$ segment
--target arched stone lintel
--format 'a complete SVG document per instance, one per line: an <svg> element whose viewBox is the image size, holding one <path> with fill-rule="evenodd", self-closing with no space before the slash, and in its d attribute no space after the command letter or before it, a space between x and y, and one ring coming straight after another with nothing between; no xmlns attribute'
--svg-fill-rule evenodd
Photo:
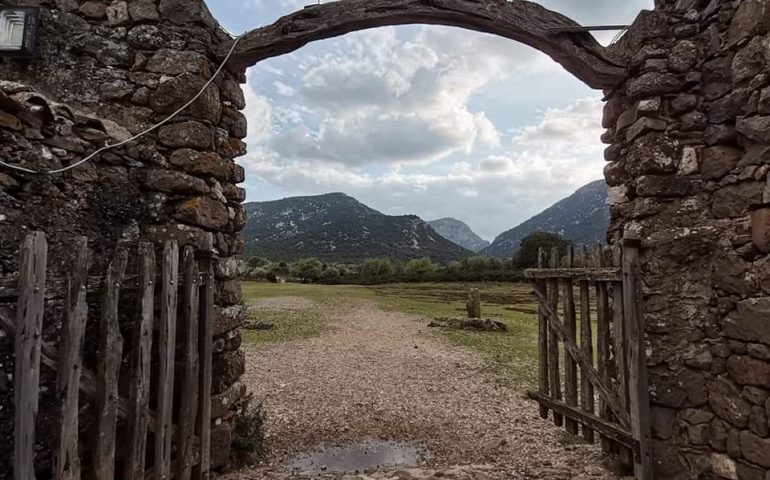
<svg viewBox="0 0 770 480"><path fill-rule="evenodd" d="M614 56L588 33L552 33L549 28L577 26L576 22L565 16L528 1L486 0L341 0L310 7L281 18L273 24L248 32L240 41L230 61L230 65L237 68L247 68L262 60L292 52L314 41L331 38L355 31L391 25L426 24L453 26L497 35L524 43L545 53L589 86L598 89L609 89L617 86L625 80L627 71L624 61Z"/></svg>

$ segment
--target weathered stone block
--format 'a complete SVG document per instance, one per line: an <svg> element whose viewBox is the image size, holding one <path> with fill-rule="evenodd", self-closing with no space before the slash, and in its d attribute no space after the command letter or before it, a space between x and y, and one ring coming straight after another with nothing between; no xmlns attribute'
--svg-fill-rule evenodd
<svg viewBox="0 0 770 480"><path fill-rule="evenodd" d="M745 386L742 391L742 397L751 403L758 406L763 406L767 400L770 396L770 392L753 386Z"/></svg>
<svg viewBox="0 0 770 480"><path fill-rule="evenodd" d="M154 21L158 21L160 17L154 1L152 0L132 0L128 2L128 13L135 22Z"/></svg>
<svg viewBox="0 0 770 480"><path fill-rule="evenodd" d="M247 390L246 385L240 382L236 382L225 391L218 395L214 395L211 400L211 418L216 419L225 415L230 408L247 394Z"/></svg>
<svg viewBox="0 0 770 480"><path fill-rule="evenodd" d="M626 133L626 141L630 142L645 134L656 131L664 131L667 125L665 121L657 119L653 119L648 117L643 117L638 120L630 127L628 129Z"/></svg>
<svg viewBox="0 0 770 480"><path fill-rule="evenodd" d="M722 454L711 454L711 468L713 473L723 478L731 480L738 480L737 464L733 459L726 455Z"/></svg>
<svg viewBox="0 0 770 480"><path fill-rule="evenodd" d="M164 49L160 49L149 59L145 68L151 72L169 75L178 75L184 73L188 73L207 77L211 75L211 64L205 56L197 52L180 50Z"/></svg>
<svg viewBox="0 0 770 480"><path fill-rule="evenodd" d="M213 426L211 430L210 447L210 467L213 469L218 469L229 465L232 439L231 425L227 422L223 422L218 425Z"/></svg>
<svg viewBox="0 0 770 480"><path fill-rule="evenodd" d="M636 191L637 195L644 197L684 197L688 195L692 188L692 181L685 177L653 175L644 175L637 178Z"/></svg>
<svg viewBox="0 0 770 480"><path fill-rule="evenodd" d="M171 164L181 168L186 172L194 175L203 176L210 176L222 181L227 182L231 181L234 168L233 162L224 159L215 153L207 152L201 152L190 149L180 149L173 152L170 158Z"/></svg>
<svg viewBox="0 0 770 480"><path fill-rule="evenodd" d="M770 362L763 361L749 356L734 355L729 358L727 364L728 371L732 379L739 384L770 388Z"/></svg>
<svg viewBox="0 0 770 480"><path fill-rule="evenodd" d="M758 342L770 345L770 297L755 299L749 299L736 303L736 312L725 320L723 326L725 334L729 337L750 342Z"/></svg>
<svg viewBox="0 0 770 480"><path fill-rule="evenodd" d="M154 225L147 227L146 233L149 239L157 245L162 245L167 240L176 240L180 247L189 245L199 250L210 253L213 249L213 237L210 232L206 232L198 228L181 224L171 224L160 226Z"/></svg>
<svg viewBox="0 0 770 480"><path fill-rule="evenodd" d="M742 157L744 152L740 149L726 146L705 147L702 151L702 159L700 169L702 177L707 180L720 178L728 173L734 168L736 168L739 161Z"/></svg>
<svg viewBox="0 0 770 480"><path fill-rule="evenodd" d="M724 379L719 379L708 382L709 400L709 405L716 415L722 419L727 421L739 428L745 428L748 424L749 417L751 412L751 405L741 397L740 391L731 383Z"/></svg>
<svg viewBox="0 0 770 480"><path fill-rule="evenodd" d="M767 0L743 0L732 19L729 30L729 42L734 43L743 38L749 37L766 33L770 30L770 5Z"/></svg>
<svg viewBox="0 0 770 480"><path fill-rule="evenodd" d="M632 99L636 99L680 92L683 86L683 82L679 78L672 74L656 72L649 72L631 80L627 83L626 92L628 97Z"/></svg>
<svg viewBox="0 0 770 480"><path fill-rule="evenodd" d="M747 353L751 356L758 359L770 361L770 346L761 344L748 344L747 347Z"/></svg>
<svg viewBox="0 0 770 480"><path fill-rule="evenodd" d="M749 421L749 429L755 434L763 438L768 438L770 435L770 428L768 424L768 418L765 413L764 406L752 406L751 415Z"/></svg>
<svg viewBox="0 0 770 480"><path fill-rule="evenodd" d="M717 418L711 422L710 439L710 446L715 450L719 452L725 452L727 447L728 433L729 426L723 421Z"/></svg>
<svg viewBox="0 0 770 480"><path fill-rule="evenodd" d="M770 46L770 40L763 37L754 37L748 44L738 51L733 60L732 71L733 81L734 85L741 85L749 82L762 72L765 67L765 52Z"/></svg>
<svg viewBox="0 0 770 480"><path fill-rule="evenodd" d="M177 220L211 230L222 230L229 224L229 213L226 206L221 202L205 196L199 196L183 202L178 206L174 215Z"/></svg>
<svg viewBox="0 0 770 480"><path fill-rule="evenodd" d="M730 218L746 216L752 206L760 204L762 200L763 186L760 182L751 181L737 184L729 185L717 191L714 195L714 200L712 210L713 214L718 218Z"/></svg>
<svg viewBox="0 0 770 480"><path fill-rule="evenodd" d="M738 478L741 480L765 480L765 469L756 466L744 461L738 461Z"/></svg>
<svg viewBox="0 0 770 480"><path fill-rule="evenodd" d="M206 182L202 179L171 170L159 169L147 169L142 172L141 177L142 184L149 189L162 192L171 193L204 194L208 193L210 189Z"/></svg>
<svg viewBox="0 0 770 480"><path fill-rule="evenodd" d="M754 116L750 117L744 117L738 118L736 125L737 132L742 134L753 141L765 144L770 144L770 116Z"/></svg>
<svg viewBox="0 0 770 480"><path fill-rule="evenodd" d="M245 306L241 305L234 305L226 308L215 306L215 310L213 324L214 336L218 336L230 331L243 325L247 310Z"/></svg>
<svg viewBox="0 0 770 480"><path fill-rule="evenodd" d="M630 175L637 176L645 174L650 174L671 173L677 170L680 157L680 143L676 140L669 137L661 133L656 132L645 135L637 140L629 147L625 160L626 167Z"/></svg>
<svg viewBox="0 0 770 480"><path fill-rule="evenodd" d="M214 357L212 372L212 393L217 394L224 392L240 378L245 370L245 356L244 351L238 351L226 352L220 355Z"/></svg>
<svg viewBox="0 0 770 480"><path fill-rule="evenodd" d="M240 279L231 279L219 283L218 288L216 302L219 305L236 305L240 303L243 297Z"/></svg>
<svg viewBox="0 0 770 480"><path fill-rule="evenodd" d="M198 94L205 84L204 80L196 75L189 73L185 73L160 84L157 90L149 96L149 106L158 113L171 114L183 106ZM209 85L198 99L184 111L189 115L215 124L220 121L222 113L222 107L217 86Z"/></svg>
<svg viewBox="0 0 770 480"><path fill-rule="evenodd" d="M770 207L768 208L763 208L752 211L751 217L752 229L752 239L757 248L764 253L770 253Z"/></svg>
<svg viewBox="0 0 770 480"><path fill-rule="evenodd" d="M201 123L194 121L188 121L160 127L158 136L161 143L166 146L176 148L186 148L207 149L211 147L212 141L212 133L210 129Z"/></svg>
<svg viewBox="0 0 770 480"><path fill-rule="evenodd" d="M684 40L677 43L672 50L670 55L668 58L668 68L672 71L678 73L685 73L694 67L698 60L700 55L699 49L695 43L689 40Z"/></svg>
<svg viewBox="0 0 770 480"><path fill-rule="evenodd" d="M766 468L770 468L770 439L763 439L749 431L742 431L740 435L740 440L741 452L746 459L755 464Z"/></svg>

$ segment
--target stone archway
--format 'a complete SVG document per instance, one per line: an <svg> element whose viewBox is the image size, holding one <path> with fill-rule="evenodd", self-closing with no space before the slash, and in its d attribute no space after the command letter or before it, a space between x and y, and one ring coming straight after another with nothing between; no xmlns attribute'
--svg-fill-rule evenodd
<svg viewBox="0 0 770 480"><path fill-rule="evenodd" d="M303 10L279 19L276 23L244 34L229 63L243 69L265 59L289 53L311 42L346 34L355 31L385 26L412 24L429 24L451 26L493 34L521 42L547 54L591 88L613 88L626 78L626 62L611 50L602 46L588 33L555 33L552 28L579 27L578 23L565 16L528 1L420 0L341 0L307 7Z"/></svg>

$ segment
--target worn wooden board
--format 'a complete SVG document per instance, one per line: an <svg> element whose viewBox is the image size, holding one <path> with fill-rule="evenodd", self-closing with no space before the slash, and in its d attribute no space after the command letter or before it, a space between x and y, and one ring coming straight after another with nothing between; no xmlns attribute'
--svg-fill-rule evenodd
<svg viewBox="0 0 770 480"><path fill-rule="evenodd" d="M173 418L173 407L177 319L177 304L179 277L179 250L177 242L169 239L164 245L161 279L160 318L158 342L158 365L156 423L155 434L154 454L155 474L157 479L166 480L171 478L172 434Z"/></svg>
<svg viewBox="0 0 770 480"><path fill-rule="evenodd" d="M623 242L623 301L625 316L625 329L628 337L627 346L627 354L629 370L628 379L632 434L639 441L639 451L634 460L636 478L640 480L652 480L654 475L653 468L653 454L651 433L649 397L647 375L644 332L644 316L642 302L640 255L641 241L636 235L627 234Z"/></svg>
<svg viewBox="0 0 770 480"><path fill-rule="evenodd" d="M525 278L532 279L545 278L543 279L556 278L571 279L574 281L607 282L621 281L622 277L620 268L599 268L595 269L583 268L575 268L571 269L561 268L549 268L545 269L529 269L525 270Z"/></svg>
<svg viewBox="0 0 770 480"><path fill-rule="evenodd" d="M15 337L14 409L14 442L13 473L15 480L29 480L35 478L34 466L35 428L38 409L38 403L41 349L47 258L47 244L45 236L42 232L32 232L26 236L21 247L19 282L21 292L17 305L17 329Z"/></svg>
<svg viewBox="0 0 770 480"><path fill-rule="evenodd" d="M206 280L206 286L201 288L200 299L199 340L199 355L200 359L199 380L199 391L200 397L196 431L200 440L200 461L194 470L193 477L197 480L208 480L210 476L211 424L211 394L212 378L213 344L214 294L214 260L210 255L200 259L200 268Z"/></svg>
<svg viewBox="0 0 770 480"><path fill-rule="evenodd" d="M129 420L124 478L130 480L142 479L144 474L148 427L150 422L149 403L151 366L152 332L154 319L155 255L152 244L142 243L138 247L137 263L140 289L138 293L137 307L132 339L131 366L131 374L129 382L131 415Z"/></svg>
<svg viewBox="0 0 770 480"><path fill-rule="evenodd" d="M551 398L560 401L562 398L560 364L559 338L549 324L548 354L549 381L550 393ZM547 297L543 297L541 304L546 301L547 305L543 304L543 313L549 323L556 317L549 317L547 313L549 306L553 315L558 315L559 297L559 280L556 278L547 279ZM553 248L550 255L550 265L553 269L559 266L560 258L558 248ZM564 419L562 414L554 411L553 416L555 426L563 426Z"/></svg>
<svg viewBox="0 0 770 480"><path fill-rule="evenodd" d="M84 237L79 237L73 241L73 257L69 276L64 310L57 378L57 399L59 403L59 418L57 444L54 448L54 480L81 480L81 465L78 447L80 376L81 378L84 335L87 321L88 307L86 299L88 260L88 240Z"/></svg>
<svg viewBox="0 0 770 480"><path fill-rule="evenodd" d="M180 335L182 339L182 370L179 418L179 433L177 443L178 458L177 469L175 477L179 480L187 480L191 477L193 465L192 455L198 410L199 396L199 354L198 350L199 338L199 287L189 279L197 278L197 269L193 249L189 246L184 248L182 258L182 275L186 281L182 294L182 321L180 325Z"/></svg>
<svg viewBox="0 0 770 480"><path fill-rule="evenodd" d="M563 300L563 311L565 331L568 337L574 342L577 338L576 308L574 294L574 286L571 278L565 278L562 284L563 292L562 296ZM569 406L575 408L578 406L578 389L577 364L575 360L565 349L564 369L565 385L565 403ZM566 431L572 435L578 435L578 423L570 417L566 417L565 426ZM573 252L571 247L569 247L565 261L565 268L572 268L573 258Z"/></svg>
<svg viewBox="0 0 770 480"><path fill-rule="evenodd" d="M547 321L543 313L542 307L538 302L538 332L539 382L539 393L544 396L550 395L549 388L548 348L548 340L549 330L547 325ZM538 267L542 268L544 264L544 259L545 253L542 247L538 250ZM544 405L540 404L539 411L541 418L548 419L548 408ZM547 296L547 284L545 280L537 280L538 286Z"/></svg>

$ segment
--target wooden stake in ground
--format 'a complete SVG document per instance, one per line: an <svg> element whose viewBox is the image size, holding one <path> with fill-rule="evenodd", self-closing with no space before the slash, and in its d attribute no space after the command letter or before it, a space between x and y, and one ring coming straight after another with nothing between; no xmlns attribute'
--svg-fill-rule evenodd
<svg viewBox="0 0 770 480"><path fill-rule="evenodd" d="M467 304L467 308L468 318L475 319L481 319L481 306L480 293L479 289L474 288L469 291L469 298Z"/></svg>

